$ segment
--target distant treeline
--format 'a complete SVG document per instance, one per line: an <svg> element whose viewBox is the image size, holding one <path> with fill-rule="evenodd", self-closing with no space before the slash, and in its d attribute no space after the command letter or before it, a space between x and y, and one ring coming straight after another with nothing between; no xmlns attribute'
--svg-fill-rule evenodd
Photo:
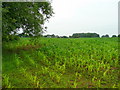
<svg viewBox="0 0 120 90"><path fill-rule="evenodd" d="M73 35L68 37L69 36L60 36L52 34L53 35L45 35L42 37L55 38L95 38L100 37L100 35L96 33L74 33ZM102 35L101 37L109 37L109 35L107 33L106 35ZM118 36L114 35L111 36L113 37L120 37L120 33Z"/></svg>
<svg viewBox="0 0 120 90"><path fill-rule="evenodd" d="M75 33L70 37L75 38L80 38L85 37L83 38L88 37L100 37L99 34L95 33Z"/></svg>

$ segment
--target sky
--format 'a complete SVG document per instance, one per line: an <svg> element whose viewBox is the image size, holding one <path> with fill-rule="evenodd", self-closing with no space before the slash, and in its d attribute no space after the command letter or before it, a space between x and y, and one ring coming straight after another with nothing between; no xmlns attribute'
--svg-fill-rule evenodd
<svg viewBox="0 0 120 90"><path fill-rule="evenodd" d="M45 32L44 35L49 34L53 34L61 36L69 36L73 34L74 33L86 33L88 32L93 33L97 33L101 35L109 34L110 36L119 34L118 33L118 4L119 0L52 0L52 4L53 10L55 13L52 18L50 18L49 22L44 23L46 24L44 25L48 27L46 34Z"/></svg>

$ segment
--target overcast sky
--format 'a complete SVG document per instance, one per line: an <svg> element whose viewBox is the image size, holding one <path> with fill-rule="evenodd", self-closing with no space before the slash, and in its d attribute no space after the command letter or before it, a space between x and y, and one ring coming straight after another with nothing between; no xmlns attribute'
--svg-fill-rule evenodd
<svg viewBox="0 0 120 90"><path fill-rule="evenodd" d="M110 36L114 34L117 35L118 33L118 1L120 0L53 0L52 3L53 8L55 13L54 16L55 17L50 18L49 23L44 24L48 27L46 34L53 34L62 36L64 35L68 36L74 34L72 33L89 32L95 33L93 32L100 34L100 35L109 34Z"/></svg>

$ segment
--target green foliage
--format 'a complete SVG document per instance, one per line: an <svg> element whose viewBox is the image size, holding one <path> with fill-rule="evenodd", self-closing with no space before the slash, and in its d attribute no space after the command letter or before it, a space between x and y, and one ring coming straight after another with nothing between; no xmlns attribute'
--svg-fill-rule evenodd
<svg viewBox="0 0 120 90"><path fill-rule="evenodd" d="M102 35L102 37L109 37L109 35L107 33L106 35Z"/></svg>
<svg viewBox="0 0 120 90"><path fill-rule="evenodd" d="M112 37L118 37L116 35L112 35Z"/></svg>
<svg viewBox="0 0 120 90"><path fill-rule="evenodd" d="M10 35L12 35L10 34L16 35L16 32L17 34L19 28L22 28L23 29L23 33L26 35L31 36L38 36L45 30L44 25L45 21L46 21L52 16L53 12L53 10L50 2L3 2L2 5L2 33L4 37L5 38L6 38Z"/></svg>
<svg viewBox="0 0 120 90"><path fill-rule="evenodd" d="M33 41L29 38L22 38L18 41L8 42L4 42L3 45L3 56L2 60L3 62L2 66L3 72L3 87L7 87L12 88L10 87L19 88L118 88L120 87L119 76L118 78L119 72L119 68L120 68L119 64L118 51L118 38L81 38L77 39L73 38L39 38L33 39L34 41Z"/></svg>
<svg viewBox="0 0 120 90"><path fill-rule="evenodd" d="M15 35L6 35L8 36L3 35L2 38L3 41L7 41L8 43L8 41L19 40L21 38Z"/></svg>
<svg viewBox="0 0 120 90"><path fill-rule="evenodd" d="M86 37L90 37L88 38L93 37L99 37L99 34L95 33L74 33L71 38L77 38Z"/></svg>
<svg viewBox="0 0 120 90"><path fill-rule="evenodd" d="M117 36L120 37L120 34Z"/></svg>

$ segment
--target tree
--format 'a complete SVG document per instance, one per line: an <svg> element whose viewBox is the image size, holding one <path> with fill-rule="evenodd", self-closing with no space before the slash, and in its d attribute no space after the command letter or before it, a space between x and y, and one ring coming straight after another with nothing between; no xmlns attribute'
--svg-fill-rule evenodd
<svg viewBox="0 0 120 90"><path fill-rule="evenodd" d="M120 34L117 36L120 37Z"/></svg>
<svg viewBox="0 0 120 90"><path fill-rule="evenodd" d="M69 36L69 38L72 38L72 36Z"/></svg>
<svg viewBox="0 0 120 90"><path fill-rule="evenodd" d="M75 33L71 36L74 38L78 38L85 37L91 38L92 37L99 37L99 34L95 33Z"/></svg>
<svg viewBox="0 0 120 90"><path fill-rule="evenodd" d="M116 35L112 35L112 37L118 37Z"/></svg>
<svg viewBox="0 0 120 90"><path fill-rule="evenodd" d="M102 37L109 37L109 35L107 33L106 35L102 35Z"/></svg>
<svg viewBox="0 0 120 90"><path fill-rule="evenodd" d="M20 27L21 28L23 29L23 35L32 36L38 36L46 30L46 27L44 25L45 21L49 21L48 20L54 13L50 2L3 2L2 5L2 10L3 8L2 13L2 37L3 35L2 39L5 40L7 39L9 42L9 37L10 39L11 35L16 35Z"/></svg>
<svg viewBox="0 0 120 90"><path fill-rule="evenodd" d="M61 36L61 38L69 38L66 36Z"/></svg>

